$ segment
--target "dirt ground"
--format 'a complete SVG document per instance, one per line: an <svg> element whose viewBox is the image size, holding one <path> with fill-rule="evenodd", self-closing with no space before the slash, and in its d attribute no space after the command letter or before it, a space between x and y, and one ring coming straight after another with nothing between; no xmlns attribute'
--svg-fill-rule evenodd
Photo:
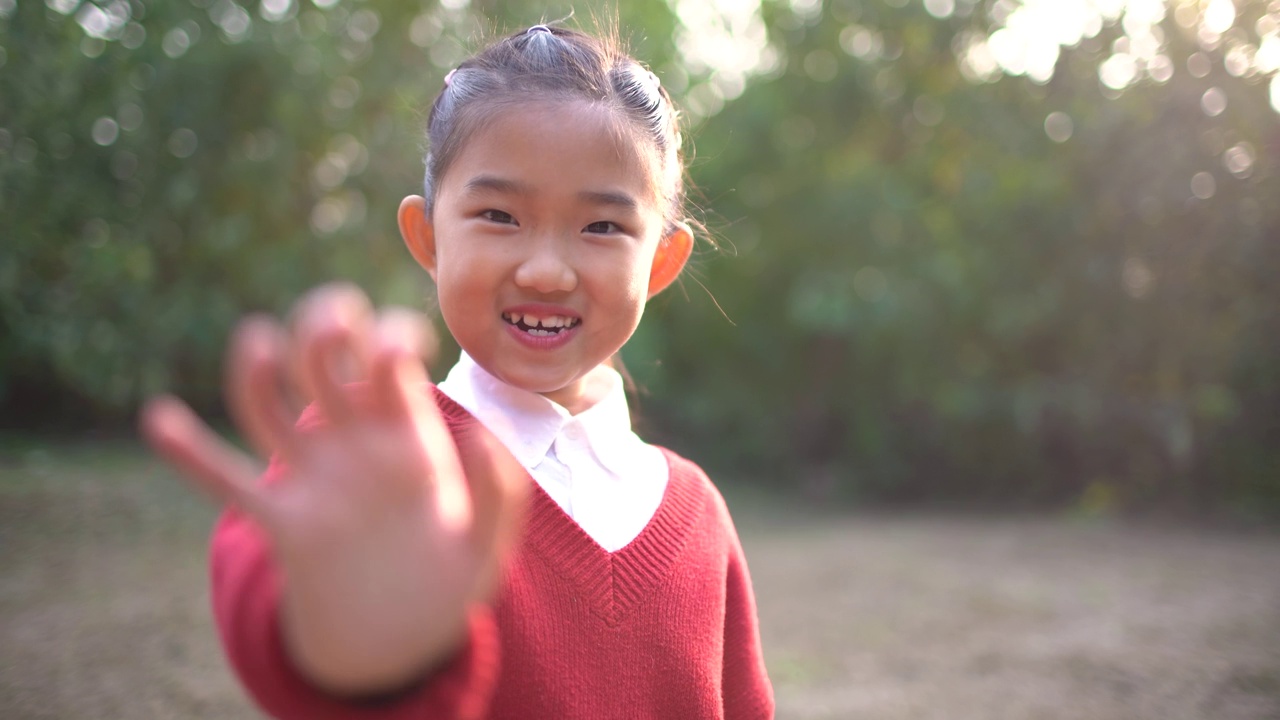
<svg viewBox="0 0 1280 720"><path fill-rule="evenodd" d="M779 718L1001 720L1280 719L1280 535L1146 527L1107 521L1056 518L838 517L779 506L759 497L730 493L754 578L769 669L776 687ZM0 718L79 720L194 718L217 720L257 717L223 666L207 611L204 546L213 512L163 469L131 447L0 449Z"/></svg>

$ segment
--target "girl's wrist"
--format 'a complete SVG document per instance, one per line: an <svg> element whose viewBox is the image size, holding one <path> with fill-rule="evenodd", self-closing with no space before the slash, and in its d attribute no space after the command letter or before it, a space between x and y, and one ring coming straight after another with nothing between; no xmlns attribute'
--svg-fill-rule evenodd
<svg viewBox="0 0 1280 720"><path fill-rule="evenodd" d="M465 597L455 583L449 583L438 552L439 538L432 538L425 520L420 518L415 523L387 522L377 529L354 534L341 543L326 535L293 544L281 557L285 580L281 608L286 647L301 672L316 684L338 695L370 695L402 688L425 671L448 658L459 647L465 635Z"/></svg>
<svg viewBox="0 0 1280 720"><path fill-rule="evenodd" d="M361 622L369 617L342 619L334 616L332 608L318 607L316 603L300 602L302 593L290 597L287 592L281 607L281 624L285 649L301 675L326 692L334 695L354 698L383 696L404 691L442 665L463 646L466 635L465 616L450 618L435 617L433 622L422 622L421 611L416 619L400 614L410 622L388 622L386 612L372 623Z"/></svg>

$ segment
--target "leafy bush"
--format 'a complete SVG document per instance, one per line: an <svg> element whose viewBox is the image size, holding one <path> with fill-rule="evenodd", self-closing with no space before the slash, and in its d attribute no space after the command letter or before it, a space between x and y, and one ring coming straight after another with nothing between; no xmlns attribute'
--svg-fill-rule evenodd
<svg viewBox="0 0 1280 720"><path fill-rule="evenodd" d="M1005 2L872 0L761 4L769 43L748 81L713 66L716 43L689 28L708 5L654 1L620 9L637 49L689 109L699 143L691 171L724 254L700 253L681 288L660 297L626 352L649 433L721 468L826 496L1143 506L1261 503L1280 508L1280 316L1275 110L1266 103L1280 23L1275 4L1243 3L1231 29L1206 32L1206 15L1183 3L1143 24L1118 17L1026 78L991 64L991 46L1015 5ZM379 301L420 305L430 288L398 242L394 208L421 176L421 110L477 36L546 18L541 9L515 3L403 3L390 0L110 2L0 0L0 401L8 425L107 426L126 418L144 396L169 388L216 412L221 353L230 324L248 310L281 312L307 287L337 277L357 281ZM729 36L756 32L729 22Z"/></svg>

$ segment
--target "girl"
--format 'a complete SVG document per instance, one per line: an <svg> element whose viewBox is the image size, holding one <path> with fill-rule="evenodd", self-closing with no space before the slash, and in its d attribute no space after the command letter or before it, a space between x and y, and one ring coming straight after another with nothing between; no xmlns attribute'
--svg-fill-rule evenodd
<svg viewBox="0 0 1280 720"><path fill-rule="evenodd" d="M609 361L637 328L646 301L677 279L694 241L681 213L684 200L677 114L656 77L610 42L543 24L500 41L450 72L429 116L425 194L404 199L398 221L408 250L435 280L443 319L464 353L456 367L433 389L420 361L431 350L424 323L408 311L373 311L359 292L345 285L320 288L297 305L289 334L268 319L244 320L233 339L228 357L227 396L238 427L270 463L260 482L248 458L223 443L177 399L159 397L143 410L143 431L160 454L229 506L214 532L212 552L212 606L233 669L263 709L278 718L769 718L774 705L761 654L752 588L737 535L719 493L696 465L631 433L622 382ZM279 384L286 375L315 400L294 425Z"/></svg>

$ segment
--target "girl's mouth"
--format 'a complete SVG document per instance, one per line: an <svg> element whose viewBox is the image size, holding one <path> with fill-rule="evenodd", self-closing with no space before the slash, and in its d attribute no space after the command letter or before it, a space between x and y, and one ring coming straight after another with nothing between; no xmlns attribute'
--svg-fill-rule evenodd
<svg viewBox="0 0 1280 720"><path fill-rule="evenodd" d="M528 313L504 312L501 317L509 324L532 337L553 337L582 323L580 318L559 315L539 316Z"/></svg>

